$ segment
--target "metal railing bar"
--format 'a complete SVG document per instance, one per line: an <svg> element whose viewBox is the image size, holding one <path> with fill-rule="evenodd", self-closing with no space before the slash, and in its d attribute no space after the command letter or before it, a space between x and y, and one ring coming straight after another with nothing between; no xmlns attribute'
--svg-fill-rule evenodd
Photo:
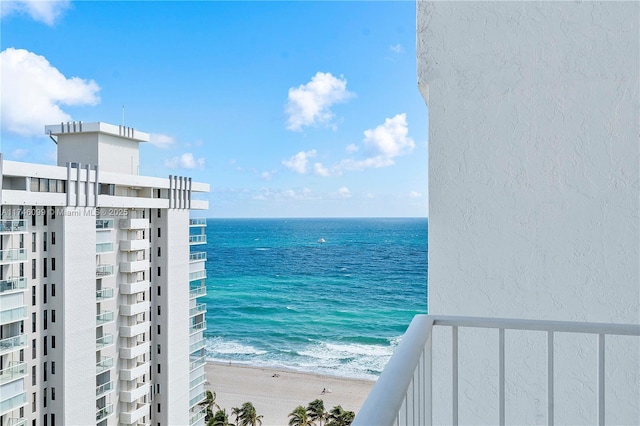
<svg viewBox="0 0 640 426"><path fill-rule="evenodd" d="M598 336L598 424L601 426L605 426L605 334L601 333Z"/></svg>
<svg viewBox="0 0 640 426"><path fill-rule="evenodd" d="M424 347L425 369L426 376L425 377L425 400L426 398L425 407L425 424L431 425L433 421L432 414L432 339L432 333L429 333L427 340Z"/></svg>
<svg viewBox="0 0 640 426"><path fill-rule="evenodd" d="M505 329L500 327L499 332L499 425L504 426L505 424Z"/></svg>
<svg viewBox="0 0 640 426"><path fill-rule="evenodd" d="M466 317L431 315L429 316L433 321L434 326L448 326L507 329L520 330L566 332L594 334L626 335L640 336L640 325L632 324L623 324L601 323L542 320L511 319L499 318Z"/></svg>
<svg viewBox="0 0 640 426"><path fill-rule="evenodd" d="M452 330L452 425L457 426L458 424L458 327L453 325Z"/></svg>
<svg viewBox="0 0 640 426"><path fill-rule="evenodd" d="M554 335L552 331L548 331L547 334L547 397L548 426L554 426Z"/></svg>

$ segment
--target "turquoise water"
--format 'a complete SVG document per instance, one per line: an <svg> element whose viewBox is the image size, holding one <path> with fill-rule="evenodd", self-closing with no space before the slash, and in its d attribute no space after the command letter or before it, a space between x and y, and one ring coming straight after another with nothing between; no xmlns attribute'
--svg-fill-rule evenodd
<svg viewBox="0 0 640 426"><path fill-rule="evenodd" d="M426 312L427 248L427 219L208 219L207 224L207 296L200 299L207 303L207 359L263 366L280 367L351 377L374 378L378 376L414 315Z"/></svg>

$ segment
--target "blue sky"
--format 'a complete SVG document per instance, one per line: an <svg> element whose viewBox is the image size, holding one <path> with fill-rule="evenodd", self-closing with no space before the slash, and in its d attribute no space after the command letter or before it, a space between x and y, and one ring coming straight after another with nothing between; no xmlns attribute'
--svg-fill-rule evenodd
<svg viewBox="0 0 640 426"><path fill-rule="evenodd" d="M124 104L126 125L152 134L152 141L141 147L141 174L165 177L171 174L190 176L211 185L209 217L362 217L427 216L427 108L417 88L415 49L415 2L180 2L2 1L1 28L2 105L1 150L6 159L55 164L55 146L43 132L44 125L68 120L99 121L121 125Z"/></svg>

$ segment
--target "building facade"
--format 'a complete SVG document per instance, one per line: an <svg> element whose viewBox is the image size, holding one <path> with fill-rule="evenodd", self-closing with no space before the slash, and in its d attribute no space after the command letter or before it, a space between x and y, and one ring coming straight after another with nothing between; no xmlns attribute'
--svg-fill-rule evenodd
<svg viewBox="0 0 640 426"><path fill-rule="evenodd" d="M187 425L204 424L204 414L198 404L205 399L204 345L205 307L196 298L205 295L206 253L196 249L206 243L204 219L190 219L190 211L208 209L208 201L192 199L193 194L208 192L209 186L178 175L162 178L139 176L139 144L149 140L149 135L131 128L100 123L73 122L45 127L45 132L57 143L58 166L5 161L0 157L0 377L0 425L111 425L120 424Z"/></svg>

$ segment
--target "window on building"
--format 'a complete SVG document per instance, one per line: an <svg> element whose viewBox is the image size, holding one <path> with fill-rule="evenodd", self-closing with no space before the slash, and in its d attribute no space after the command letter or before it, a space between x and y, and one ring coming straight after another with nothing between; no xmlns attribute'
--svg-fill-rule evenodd
<svg viewBox="0 0 640 426"><path fill-rule="evenodd" d="M32 395L32 412L35 412L36 410L36 404L37 398L36 393L35 391ZM33 424L35 425L35 420L33 420Z"/></svg>
<svg viewBox="0 0 640 426"><path fill-rule="evenodd" d="M32 279L36 279L36 259L32 259Z"/></svg>
<svg viewBox="0 0 640 426"><path fill-rule="evenodd" d="M160 238L161 236L161 228L157 228L157 237Z"/></svg>
<svg viewBox="0 0 640 426"><path fill-rule="evenodd" d="M32 206L31 213L32 217L31 218L32 226L36 226L36 207L34 206Z"/></svg>
<svg viewBox="0 0 640 426"><path fill-rule="evenodd" d="M51 235L51 244L54 245L55 245L55 232L52 232Z"/></svg>
<svg viewBox="0 0 640 426"><path fill-rule="evenodd" d="M161 334L161 326L159 323L157 326L157 334Z"/></svg>
<svg viewBox="0 0 640 426"><path fill-rule="evenodd" d="M54 297L56 296L55 292L56 286L55 288L55 283L54 283L52 284L51 285L51 296Z"/></svg>
<svg viewBox="0 0 640 426"><path fill-rule="evenodd" d="M54 323L55 323L55 312L56 312L55 310L51 310L51 322Z"/></svg>
<svg viewBox="0 0 640 426"><path fill-rule="evenodd" d="M24 263L20 263L19 270L20 275L18 276L23 277L24 277Z"/></svg>
<svg viewBox="0 0 640 426"><path fill-rule="evenodd" d="M51 270L54 271L55 271L56 265L55 258L52 258L51 261Z"/></svg>
<svg viewBox="0 0 640 426"><path fill-rule="evenodd" d="M19 248L24 249L24 234L20 234L19 237Z"/></svg>
<svg viewBox="0 0 640 426"><path fill-rule="evenodd" d="M35 253L36 251L36 232L32 233L32 252ZM34 215L33 217L35 217Z"/></svg>
<svg viewBox="0 0 640 426"><path fill-rule="evenodd" d="M157 405L157 412L160 413L161 411L161 405L159 402Z"/></svg>
<svg viewBox="0 0 640 426"><path fill-rule="evenodd" d="M47 318L47 312L46 308L43 312L43 329L46 330L47 330L48 323Z"/></svg>
<svg viewBox="0 0 640 426"><path fill-rule="evenodd" d="M159 364L157 364L157 374L160 374L161 372L161 365Z"/></svg>
<svg viewBox="0 0 640 426"><path fill-rule="evenodd" d="M48 275L48 269L47 264L48 259L46 258L44 258L43 261L43 276L46 278Z"/></svg>
<svg viewBox="0 0 640 426"><path fill-rule="evenodd" d="M157 306L157 315L161 315L161 307L159 306Z"/></svg>
<svg viewBox="0 0 640 426"><path fill-rule="evenodd" d="M157 250L157 256L160 257L161 257L161 247L158 247Z"/></svg>
<svg viewBox="0 0 640 426"><path fill-rule="evenodd" d="M46 381L48 380L47 367L47 362L44 362L43 365L43 381L47 382Z"/></svg>
<svg viewBox="0 0 640 426"><path fill-rule="evenodd" d="M56 340L55 336L51 336L51 346L53 350L56 346Z"/></svg>
<svg viewBox="0 0 640 426"><path fill-rule="evenodd" d="M47 179L40 178L40 181L39 192L48 192L49 182L49 180Z"/></svg>
<svg viewBox="0 0 640 426"><path fill-rule="evenodd" d="M43 235L43 251L46 252L47 250L47 232L44 232Z"/></svg>
<svg viewBox="0 0 640 426"><path fill-rule="evenodd" d="M66 182L62 180L58 180L57 183L57 192L60 193L64 193L66 192L65 188L66 184Z"/></svg>
<svg viewBox="0 0 640 426"><path fill-rule="evenodd" d="M36 350L37 344L36 339L33 339L32 342L32 359L35 359L36 357Z"/></svg>
<svg viewBox="0 0 640 426"><path fill-rule="evenodd" d="M51 209L51 218L53 221L56 217L56 209L57 208L53 207Z"/></svg>
<svg viewBox="0 0 640 426"><path fill-rule="evenodd" d="M43 391L43 407L46 408L47 406L47 388L44 388ZM44 422L45 426L47 425L47 416L45 413L44 418Z"/></svg>
<svg viewBox="0 0 640 426"><path fill-rule="evenodd" d="M43 339L43 354L45 357L48 353L48 347L47 340L47 336L44 336Z"/></svg>
<svg viewBox="0 0 640 426"><path fill-rule="evenodd" d="M36 331L36 314L34 311L32 314L32 332L35 333Z"/></svg>
<svg viewBox="0 0 640 426"><path fill-rule="evenodd" d="M51 419L51 426L55 426L55 413L51 413L50 415ZM54 398L52 393L52 395L52 401Z"/></svg>
<svg viewBox="0 0 640 426"><path fill-rule="evenodd" d="M161 218L161 209L158 209L157 212L157 217L160 218Z"/></svg>
<svg viewBox="0 0 640 426"><path fill-rule="evenodd" d="M30 180L30 191L33 192L39 192L39 178L31 177Z"/></svg>
<svg viewBox="0 0 640 426"><path fill-rule="evenodd" d="M32 297L31 295L32 302L32 306L35 306L36 304L36 287L34 286L32 286Z"/></svg>
<svg viewBox="0 0 640 426"><path fill-rule="evenodd" d="M55 361L52 361L51 364L51 374L55 375Z"/></svg>
<svg viewBox="0 0 640 426"><path fill-rule="evenodd" d="M42 211L43 213L43 225L46 226L47 226L47 211L45 206Z"/></svg>
<svg viewBox="0 0 640 426"><path fill-rule="evenodd" d="M36 380L37 368L35 365L33 366L32 367L32 372L31 370L32 380L32 386L35 386L37 382Z"/></svg>
<svg viewBox="0 0 640 426"><path fill-rule="evenodd" d="M51 389L51 399L52 401L55 400L55 389L53 386ZM54 419L52 416L52 425L53 423L53 419Z"/></svg>
<svg viewBox="0 0 640 426"><path fill-rule="evenodd" d="M161 275L161 267L157 267L157 276L160 277Z"/></svg>
<svg viewBox="0 0 640 426"><path fill-rule="evenodd" d="M161 344L157 344L157 354L161 354Z"/></svg>
<svg viewBox="0 0 640 426"><path fill-rule="evenodd" d="M47 302L47 284L43 284L43 293L42 291L43 297L43 304L46 304Z"/></svg>

